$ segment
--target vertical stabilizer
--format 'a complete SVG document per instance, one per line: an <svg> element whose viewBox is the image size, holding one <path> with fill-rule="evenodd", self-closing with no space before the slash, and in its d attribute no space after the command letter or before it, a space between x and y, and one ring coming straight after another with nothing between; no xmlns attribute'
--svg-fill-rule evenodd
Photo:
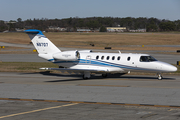
<svg viewBox="0 0 180 120"><path fill-rule="evenodd" d="M44 34L39 30L34 29L31 29L23 31L26 32L29 36L33 44L37 51L38 51L39 55L46 54L53 54L58 52L62 52L47 38L46 38Z"/></svg>

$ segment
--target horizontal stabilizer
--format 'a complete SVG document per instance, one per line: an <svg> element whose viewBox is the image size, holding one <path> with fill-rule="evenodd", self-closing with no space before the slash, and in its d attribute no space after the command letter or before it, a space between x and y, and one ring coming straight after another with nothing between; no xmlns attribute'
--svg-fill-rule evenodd
<svg viewBox="0 0 180 120"><path fill-rule="evenodd" d="M39 30L34 29L31 29L23 31L26 32L28 34L38 34L43 35L43 33Z"/></svg>

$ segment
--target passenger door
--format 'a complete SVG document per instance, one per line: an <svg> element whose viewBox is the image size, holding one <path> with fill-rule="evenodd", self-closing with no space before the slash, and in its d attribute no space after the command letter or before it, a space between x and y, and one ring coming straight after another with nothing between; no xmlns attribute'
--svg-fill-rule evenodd
<svg viewBox="0 0 180 120"><path fill-rule="evenodd" d="M91 56L89 55L87 56L86 57L86 63L91 64Z"/></svg>

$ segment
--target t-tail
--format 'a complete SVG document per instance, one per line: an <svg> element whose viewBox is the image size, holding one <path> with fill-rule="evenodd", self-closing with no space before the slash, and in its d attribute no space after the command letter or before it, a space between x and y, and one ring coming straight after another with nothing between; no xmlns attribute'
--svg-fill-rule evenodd
<svg viewBox="0 0 180 120"><path fill-rule="evenodd" d="M23 31L26 32L29 36L34 46L38 52L39 53L39 57L41 57L45 59L50 61L54 59L52 55L55 53L62 52L47 38L46 38L44 34L39 30L34 29L31 29Z"/></svg>

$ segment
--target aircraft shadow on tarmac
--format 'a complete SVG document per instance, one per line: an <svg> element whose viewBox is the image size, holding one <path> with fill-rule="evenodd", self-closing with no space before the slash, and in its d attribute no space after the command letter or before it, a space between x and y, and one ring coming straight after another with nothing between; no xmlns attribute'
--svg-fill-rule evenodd
<svg viewBox="0 0 180 120"><path fill-rule="evenodd" d="M146 81L151 80L157 80L158 82L157 77L154 76L154 77L147 75L149 76L141 75L127 75L121 76L124 74L110 74L106 77L108 78L104 78L100 75L97 75L93 74L92 73L91 78L85 80L95 80L97 79L102 80L109 79L114 78L112 79L128 80L148 80ZM44 81L47 82L59 82L74 81L84 81L84 79L82 79L82 74L70 74L52 73L49 71L44 71L46 72L30 73L26 73L29 74L41 74L46 76L50 76L63 77L69 78L69 79L48 81ZM177 80L174 78L165 77L165 78L162 79L164 80Z"/></svg>

